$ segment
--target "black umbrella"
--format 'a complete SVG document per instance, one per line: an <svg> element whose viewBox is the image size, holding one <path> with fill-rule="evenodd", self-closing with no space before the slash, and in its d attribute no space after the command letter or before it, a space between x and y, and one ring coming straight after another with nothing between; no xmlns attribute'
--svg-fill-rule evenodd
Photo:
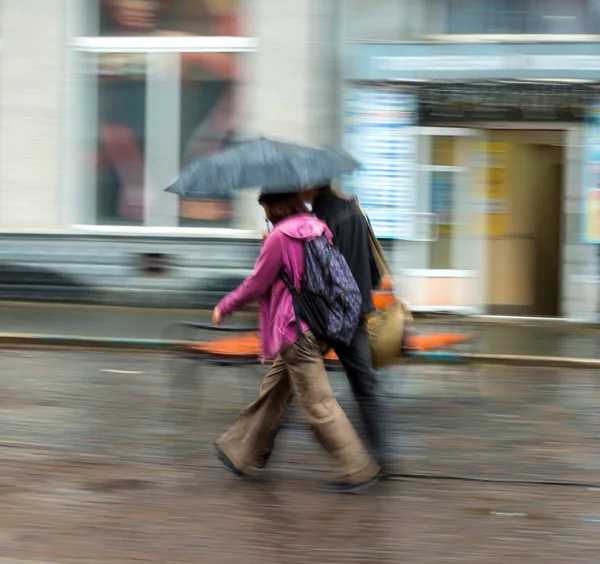
<svg viewBox="0 0 600 564"><path fill-rule="evenodd" d="M193 160L183 170L178 180L166 189L167 191L189 199L230 199L238 189L260 187L263 193L274 193L298 191L327 184L331 179L353 172L360 165L350 156L333 149L310 147L268 140L261 138L256 140L236 143L221 153Z"/></svg>

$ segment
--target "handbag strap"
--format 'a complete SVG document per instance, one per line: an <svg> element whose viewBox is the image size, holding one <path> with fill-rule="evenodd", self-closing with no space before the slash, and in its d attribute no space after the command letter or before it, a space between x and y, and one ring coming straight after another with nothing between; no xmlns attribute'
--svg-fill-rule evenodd
<svg viewBox="0 0 600 564"><path fill-rule="evenodd" d="M378 269L382 277L387 275L391 278L391 270L384 252L375 234L370 221L367 215L360 205L357 197L355 195L352 199L365 218L368 227L369 237L374 258ZM413 322L413 318L407 303L397 297L396 298L396 302L401 305L404 313L405 330L408 324ZM403 347L407 350L414 350L406 344L406 340L409 333L406 329L403 339Z"/></svg>
<svg viewBox="0 0 600 564"><path fill-rule="evenodd" d="M389 263L372 227L370 220L360 204L357 197L351 198L362 214L366 221L369 234L369 239L374 259L380 274L382 277L387 276L391 277Z"/></svg>
<svg viewBox="0 0 600 564"><path fill-rule="evenodd" d="M298 337L301 338L303 334L301 325L299 308L298 305L298 292L295 287L288 275L283 269L280 274L280 277L286 286L292 297L292 304L294 312L295 318L295 323Z"/></svg>

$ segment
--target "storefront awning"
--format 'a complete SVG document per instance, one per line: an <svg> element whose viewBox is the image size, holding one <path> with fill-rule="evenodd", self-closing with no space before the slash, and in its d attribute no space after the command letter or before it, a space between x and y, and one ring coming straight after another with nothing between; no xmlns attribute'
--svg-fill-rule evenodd
<svg viewBox="0 0 600 564"><path fill-rule="evenodd" d="M600 43L497 43L493 44L479 43L433 43L423 44L401 43L369 43L358 42L350 44L345 78L349 80L382 81L438 80L524 80L543 79L566 80L598 80L600 76Z"/></svg>

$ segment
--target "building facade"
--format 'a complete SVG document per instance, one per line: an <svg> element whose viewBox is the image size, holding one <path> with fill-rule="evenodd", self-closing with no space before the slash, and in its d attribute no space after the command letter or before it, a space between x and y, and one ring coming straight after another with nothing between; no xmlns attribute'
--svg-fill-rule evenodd
<svg viewBox="0 0 600 564"><path fill-rule="evenodd" d="M337 96L338 38L330 32L338 4L329 1L303 0L292 3L264 0L8 0L1 5L2 51L0 90L0 296L4 299L84 300L99 303L183 306L212 304L218 294L248 273L258 252L264 222L253 192L244 193L235 201L192 202L177 199L163 191L190 158L220 150L231 137L271 136L317 143L334 143L338 134Z"/></svg>
<svg viewBox="0 0 600 564"><path fill-rule="evenodd" d="M600 58L598 2L544 0L487 2L448 0L413 2L406 0L347 0L345 22L345 141L365 166L348 184L368 208L381 235L395 239L395 265L404 294L417 311L443 310L473 313L526 316L557 316L589 321L598 320L600 219L596 161L598 85Z"/></svg>
<svg viewBox="0 0 600 564"><path fill-rule="evenodd" d="M0 299L82 300L97 303L207 307L252 269L264 223L253 191L243 192L236 201L197 202L181 200L163 191L189 159L220 150L231 138L261 135L321 144L343 144L364 163L361 174L344 182L344 188L359 195L393 260L401 291L416 309L523 315L546 315L593 320L598 303L598 190L595 182L597 129L593 119L600 73L599 13L596 1L531 0L482 2L459 0L67 0L3 0L0 9L2 51L0 69Z"/></svg>

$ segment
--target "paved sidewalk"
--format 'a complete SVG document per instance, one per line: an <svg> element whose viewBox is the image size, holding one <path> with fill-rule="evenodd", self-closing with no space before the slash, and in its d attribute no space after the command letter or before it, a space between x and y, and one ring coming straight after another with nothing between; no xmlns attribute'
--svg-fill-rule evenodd
<svg viewBox="0 0 600 564"><path fill-rule="evenodd" d="M177 337L167 329L174 323L183 320L210 323L210 312L194 310L174 310L43 304L0 303L0 334L37 335L49 335L90 339L157 340ZM590 359L600 359L600 329L596 327L584 327L566 324L525 325L489 323L450 319L446 320L417 320L417 330L422 334L436 332L467 332L473 336L473 342L458 348L463 352L491 355L506 355ZM232 318L231 323L238 325L252 325L256 320L251 315L239 315ZM210 338L210 332L199 333L199 338Z"/></svg>

